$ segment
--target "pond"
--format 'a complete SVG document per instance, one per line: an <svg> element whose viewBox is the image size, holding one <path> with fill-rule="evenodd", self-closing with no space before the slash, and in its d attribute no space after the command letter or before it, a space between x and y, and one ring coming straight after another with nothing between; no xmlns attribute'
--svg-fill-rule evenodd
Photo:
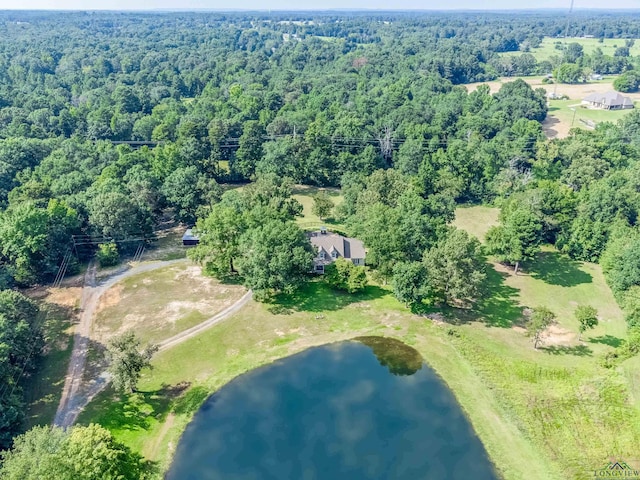
<svg viewBox="0 0 640 480"><path fill-rule="evenodd" d="M379 337L364 337L354 340L314 348L252 371L237 378L207 399L185 431L178 445L167 479L285 480L451 479L493 480L498 478L481 443L451 392L434 371L424 364L418 352L398 341Z"/></svg>

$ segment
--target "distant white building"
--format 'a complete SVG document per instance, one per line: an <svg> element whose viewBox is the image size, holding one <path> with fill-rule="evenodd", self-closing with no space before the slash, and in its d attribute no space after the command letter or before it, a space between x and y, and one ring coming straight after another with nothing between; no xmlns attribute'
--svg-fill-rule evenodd
<svg viewBox="0 0 640 480"><path fill-rule="evenodd" d="M610 91L605 93L594 93L586 97L582 101L583 104L593 108L611 110L630 109L634 108L634 101L629 97L624 96L617 92Z"/></svg>

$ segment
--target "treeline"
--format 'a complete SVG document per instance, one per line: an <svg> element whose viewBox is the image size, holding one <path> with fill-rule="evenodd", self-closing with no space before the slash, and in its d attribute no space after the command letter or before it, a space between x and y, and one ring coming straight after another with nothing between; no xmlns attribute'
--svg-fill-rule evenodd
<svg viewBox="0 0 640 480"><path fill-rule="evenodd" d="M22 431L26 408L23 390L25 384L37 370L38 362L44 343L41 327L42 323L42 317L36 304L18 292L8 290L0 291L0 450L7 448L11 445L13 437Z"/></svg>

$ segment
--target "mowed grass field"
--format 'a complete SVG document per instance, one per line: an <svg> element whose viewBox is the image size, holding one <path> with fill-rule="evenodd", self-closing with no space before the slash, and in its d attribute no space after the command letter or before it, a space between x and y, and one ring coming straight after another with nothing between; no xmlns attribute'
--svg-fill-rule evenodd
<svg viewBox="0 0 640 480"><path fill-rule="evenodd" d="M132 329L142 341L154 343L166 339L200 323L236 302L247 291L239 285L222 284L211 277L204 277L199 266L185 262L127 278L110 288L101 298L93 326L92 339L103 344L115 335Z"/></svg>
<svg viewBox="0 0 640 480"><path fill-rule="evenodd" d="M326 226L330 229L333 227L339 230L343 230L344 226L333 218L333 211L329 218L321 219L312 212L314 195L321 191L325 192L330 197L334 204L334 209L344 201L339 188L322 188L300 185L296 185L293 190L293 197L301 203L303 207L302 217L297 218L296 221L301 228L305 230L316 230L322 226Z"/></svg>
<svg viewBox="0 0 640 480"><path fill-rule="evenodd" d="M616 76L610 75L600 81L576 84L542 84L543 76L520 77L503 77L497 80L485 83L489 86L492 93L497 92L506 83L521 79L528 83L533 89L542 88L548 93L554 93L558 95L566 95L569 100L549 100L549 108L547 117L542 123L543 130L548 138L562 138L567 137L571 128L590 129L590 126L580 120L598 123L603 122L615 122L629 114L633 109L615 111L583 108L581 103L583 98L594 93L602 93L613 91L613 82ZM630 97L638 107L640 100L640 93L624 94ZM471 92L478 88L482 83L466 84L467 90ZM574 116L574 106L576 111Z"/></svg>
<svg viewBox="0 0 640 480"><path fill-rule="evenodd" d="M577 43L581 45L585 54L592 54L596 48L600 48L604 55L613 56L617 47L621 47L625 46L625 39L603 39L602 43L596 38L557 38L545 37L539 47L531 49L530 53L539 61L549 60L552 56L562 56L562 50L558 50L555 45L558 41L563 46L572 43ZM630 55L635 56L640 55L640 41L636 40L634 44L630 49ZM512 56L520 55L524 52L506 52L501 55Z"/></svg>
<svg viewBox="0 0 640 480"><path fill-rule="evenodd" d="M389 288L371 284L364 293L353 295L336 293L318 281L307 284L302 291L269 305L252 302L230 319L169 350L160 353L153 359L154 369L145 373L136 394L123 396L107 390L98 396L81 416L80 423L99 422L135 450L166 468L185 427L206 397L239 374L310 347L363 335L392 336L416 348L452 389L504 479L586 479L611 458L640 465L639 359L635 358L612 370L601 367L598 359L625 339L625 323L597 265L571 262L556 252L545 251L518 276L501 267L490 268L484 297L473 311L442 310L429 317L413 314L394 298ZM558 315L558 324L547 336L542 349L534 350L522 327L523 308L545 305ZM484 207L469 207L459 210L455 225L481 237L497 218L497 210ZM573 311L576 304L589 303L598 309L602 323L578 341Z"/></svg>

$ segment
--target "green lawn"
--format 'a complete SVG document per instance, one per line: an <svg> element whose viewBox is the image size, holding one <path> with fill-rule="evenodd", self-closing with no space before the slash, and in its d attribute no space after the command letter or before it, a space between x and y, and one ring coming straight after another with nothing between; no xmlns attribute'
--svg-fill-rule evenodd
<svg viewBox="0 0 640 480"><path fill-rule="evenodd" d="M625 46L625 39L605 39L601 44L597 38L566 38L566 44L574 43L578 43L583 46L584 54L591 54L597 47L601 48L604 54L613 56L617 47ZM547 60L553 56L562 56L562 51L555 48L555 43L559 42L564 46L565 42L565 38L557 38L545 37L539 47L531 49L531 53L538 61ZM630 50L630 55L635 56L640 55L640 41L636 40L635 44ZM519 55L523 52L507 52L502 55Z"/></svg>
<svg viewBox="0 0 640 480"><path fill-rule="evenodd" d="M332 227L340 231L344 231L344 225L331 218L321 220L321 219L312 213L313 201L313 196L321 190L326 192L331 198L336 207L344 200L339 188L320 188L309 186L297 185L293 190L293 197L301 203L303 207L303 216L295 220L301 228L307 230L315 230L322 226Z"/></svg>
<svg viewBox="0 0 640 480"><path fill-rule="evenodd" d="M46 345L39 369L34 376L28 379L25 386L25 395L28 406L26 428L30 428L36 425L48 425L53 421L63 389L69 361L73 346L72 318L74 318L73 307L68 307L45 301L39 302L43 318L43 329Z"/></svg>
<svg viewBox="0 0 640 480"><path fill-rule="evenodd" d="M591 109L582 107L580 100L550 100L548 115L556 118L570 127L580 127L584 128L585 124L580 120L589 121L597 123L606 122L616 122L633 111L632 109L624 110L615 110L611 111L607 110Z"/></svg>
<svg viewBox="0 0 640 480"><path fill-rule="evenodd" d="M640 411L636 408L640 394L637 359L625 362L617 371L602 368L597 360L624 338L625 324L597 265L570 262L555 252L544 252L518 276L499 267L490 269L484 297L473 312L447 309L434 320L412 314L393 298L388 288L372 285L362 294L352 296L331 291L318 281L309 284L300 292L269 306L252 302L234 317L155 357L153 370L145 373L140 385L140 393L122 397L109 390L98 396L81 416L80 422L98 421L131 447L165 468L184 428L205 398L237 375L274 360L313 346L363 335L383 335L395 337L416 348L449 385L505 479L588 479L593 470L613 457L633 461L640 443ZM520 326L524 307L546 305L558 315L558 335L536 352ZM578 303L590 303L598 309L603 323L577 342L573 309ZM468 214L470 230L482 236L488 220L495 219L495 212L484 207L473 207L487 214L483 222L471 210L459 211L456 223L465 228L462 215Z"/></svg>
<svg viewBox="0 0 640 480"><path fill-rule="evenodd" d="M498 224L498 218L500 211L498 208L486 206L463 206L456 209L453 225L457 228L464 229L470 234L475 236L482 242L486 233L490 227Z"/></svg>

